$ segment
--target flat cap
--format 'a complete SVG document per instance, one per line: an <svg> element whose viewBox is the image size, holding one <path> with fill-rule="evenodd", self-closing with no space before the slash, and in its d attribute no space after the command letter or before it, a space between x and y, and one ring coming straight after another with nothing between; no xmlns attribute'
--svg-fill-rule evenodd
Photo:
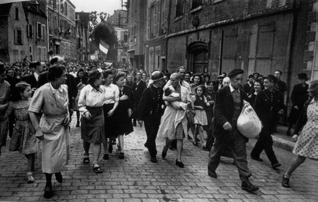
<svg viewBox="0 0 318 202"><path fill-rule="evenodd" d="M245 72L241 69L233 69L233 70L229 72L228 77L231 78L232 78L240 74L243 74Z"/></svg>

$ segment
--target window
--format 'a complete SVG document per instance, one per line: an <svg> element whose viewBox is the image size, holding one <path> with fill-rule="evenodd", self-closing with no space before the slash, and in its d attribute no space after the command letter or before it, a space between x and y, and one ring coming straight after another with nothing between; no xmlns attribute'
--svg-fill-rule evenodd
<svg viewBox="0 0 318 202"><path fill-rule="evenodd" d="M37 23L37 38L40 39L42 38L42 27L40 23Z"/></svg>
<svg viewBox="0 0 318 202"><path fill-rule="evenodd" d="M19 20L19 10L17 6L15 9L15 20Z"/></svg>
<svg viewBox="0 0 318 202"><path fill-rule="evenodd" d="M22 45L23 44L22 41L22 33L21 29L16 29L14 32L14 44L17 45Z"/></svg>
<svg viewBox="0 0 318 202"><path fill-rule="evenodd" d="M27 27L27 36L28 38L32 38L33 36L33 26L30 24L28 24Z"/></svg>
<svg viewBox="0 0 318 202"><path fill-rule="evenodd" d="M43 23L42 25L42 28L41 39L45 40L46 27Z"/></svg>
<svg viewBox="0 0 318 202"><path fill-rule="evenodd" d="M184 4L184 0L177 0L176 9L176 17L182 16L183 14Z"/></svg>
<svg viewBox="0 0 318 202"><path fill-rule="evenodd" d="M202 5L202 0L192 0L192 9L194 9Z"/></svg>
<svg viewBox="0 0 318 202"><path fill-rule="evenodd" d="M56 10L57 8L57 4L56 0L53 0L53 9Z"/></svg>

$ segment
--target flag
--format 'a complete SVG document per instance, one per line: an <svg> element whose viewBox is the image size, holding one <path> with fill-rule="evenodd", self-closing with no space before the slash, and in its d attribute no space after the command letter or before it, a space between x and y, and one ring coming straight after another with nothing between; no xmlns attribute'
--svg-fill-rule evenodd
<svg viewBox="0 0 318 202"><path fill-rule="evenodd" d="M30 0L1 0L0 3L1 4L14 3L19 2L32 1Z"/></svg>
<svg viewBox="0 0 318 202"><path fill-rule="evenodd" d="M109 45L104 42L105 41L100 40L99 47L99 48L103 53L107 54L109 49Z"/></svg>

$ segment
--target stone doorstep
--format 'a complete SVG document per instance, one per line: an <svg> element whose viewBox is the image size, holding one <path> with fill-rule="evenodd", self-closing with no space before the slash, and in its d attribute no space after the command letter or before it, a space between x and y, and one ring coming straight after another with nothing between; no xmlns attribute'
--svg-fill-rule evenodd
<svg viewBox="0 0 318 202"><path fill-rule="evenodd" d="M277 133L273 135L272 136L273 140L273 144L274 146L291 152L293 149L295 144L296 143L292 141L290 137L288 137L285 135L277 134Z"/></svg>

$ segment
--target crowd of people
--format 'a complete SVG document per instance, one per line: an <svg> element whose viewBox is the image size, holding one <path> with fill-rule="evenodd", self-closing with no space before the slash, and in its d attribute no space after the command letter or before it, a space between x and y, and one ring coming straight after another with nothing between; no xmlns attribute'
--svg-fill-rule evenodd
<svg viewBox="0 0 318 202"><path fill-rule="evenodd" d="M42 170L46 177L44 197L49 198L53 196L52 181L53 173L58 182L63 182L62 171L69 158L69 143L70 123L73 112L76 112L76 127L81 127L81 136L83 143L83 164L92 164L92 172L103 173L103 168L99 165L101 160L108 160L115 147L119 159L125 159L125 136L131 134L136 126L144 126L147 136L144 146L148 149L151 162L157 163L157 150L156 141L166 141L160 155L164 160L169 150L176 150L176 165L182 169L185 165L182 159L182 154L185 138L204 150L209 151L208 173L210 177L217 178L216 170L219 164L221 156L228 156L233 158L242 182L241 188L249 192L254 192L260 189L249 180L251 174L248 167L246 145L248 139L237 130L237 121L245 101L249 102L259 117L263 126L258 139L250 155L253 160L262 161L260 154L264 151L271 163L273 169L278 169L281 165L274 152L272 137L280 118L286 111L286 83L280 79L282 72L276 70L273 75L264 76L257 73L248 76L247 81L243 81L244 70L238 69L219 75L215 81L207 74L191 74L182 66L177 68L177 71L170 74L157 71L152 72L149 76L144 71L120 71L95 64L84 64L66 63L61 57L53 57L48 65L37 62L32 62L22 69L29 74L21 74L21 70L15 65L11 67L0 63L0 148L6 145L8 133L10 137L9 151L19 151L26 156L28 162L27 183L34 183L33 173L38 141L42 143ZM313 81L308 85L306 74L302 73L298 75L300 83L293 88L291 96L292 105L288 121L287 134L298 140L293 152L298 156L283 176L282 186L289 187L289 179L294 170L308 158L318 159L318 139L316 126L318 99L318 81Z"/></svg>

